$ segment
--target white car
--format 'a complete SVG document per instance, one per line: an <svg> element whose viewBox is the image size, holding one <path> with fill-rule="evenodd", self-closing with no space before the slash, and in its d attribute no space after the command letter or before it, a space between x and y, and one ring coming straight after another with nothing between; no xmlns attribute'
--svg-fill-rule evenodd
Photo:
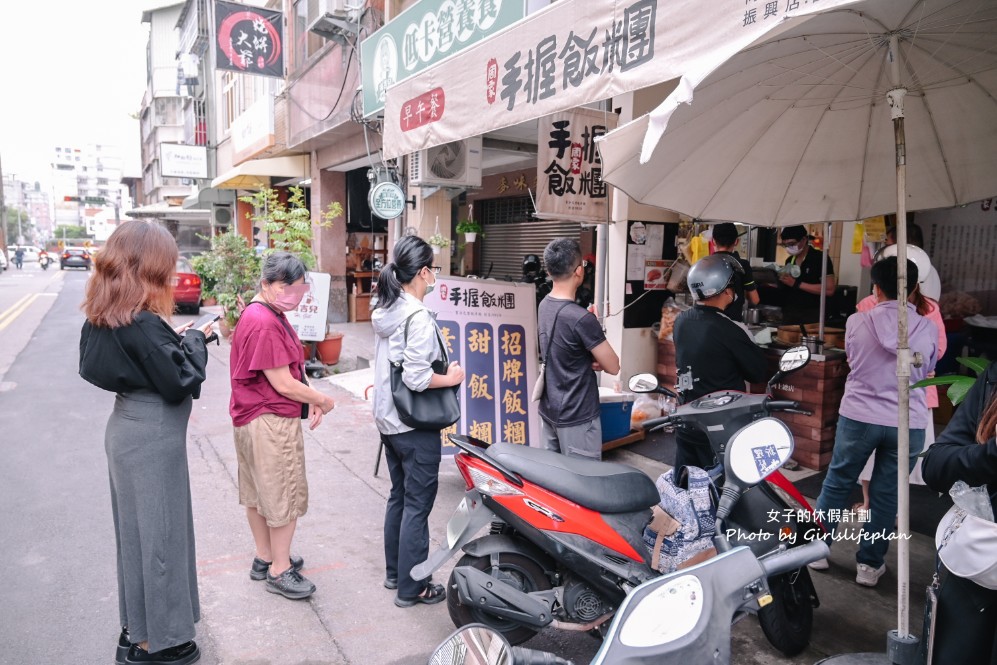
<svg viewBox="0 0 997 665"><path fill-rule="evenodd" d="M36 247L27 245L20 245L24 252L23 261L26 263L38 261L40 249ZM16 245L8 245L7 251L9 256L12 258L18 246Z"/></svg>
<svg viewBox="0 0 997 665"><path fill-rule="evenodd" d="M0 250L0 273L8 268L7 261L5 254Z"/></svg>

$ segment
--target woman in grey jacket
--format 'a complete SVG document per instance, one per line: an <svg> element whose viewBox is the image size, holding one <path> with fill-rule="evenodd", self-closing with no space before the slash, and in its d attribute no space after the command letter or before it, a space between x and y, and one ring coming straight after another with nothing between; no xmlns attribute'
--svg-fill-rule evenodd
<svg viewBox="0 0 997 665"><path fill-rule="evenodd" d="M392 486L386 508L384 531L386 567L385 588L397 590L395 605L408 608L419 603L434 604L445 599L445 588L428 580L413 580L409 573L414 566L427 558L429 547L428 518L436 497L441 450L440 430L415 430L402 423L393 402L390 384L391 362L402 361L404 384L413 391L456 386L464 380L464 370L455 362L448 364L446 374L433 373L432 362L446 359L441 350L435 316L423 303L424 297L434 289L439 268L432 265L433 255L431 247L419 237L405 236L396 244L392 261L381 270L377 285L377 301L371 316L375 334L374 418L383 443Z"/></svg>

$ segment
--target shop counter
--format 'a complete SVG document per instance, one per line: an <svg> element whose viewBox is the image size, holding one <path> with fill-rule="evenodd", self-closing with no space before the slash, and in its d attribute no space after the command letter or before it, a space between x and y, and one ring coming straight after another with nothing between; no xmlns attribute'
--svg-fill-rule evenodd
<svg viewBox="0 0 997 665"><path fill-rule="evenodd" d="M795 446L793 458L804 467L815 470L825 470L830 464L839 406L843 394L848 368L843 351L832 349L821 355L814 355L806 367L786 376L773 387L773 397L798 401L803 409L814 412L809 416L784 413L772 414L787 424L794 436ZM675 348L672 340L659 340L656 374L663 386L674 387L676 383ZM778 362L785 349L781 347L762 347L769 361L769 376L774 375L778 368ZM750 385L750 392L762 394L765 390L765 383Z"/></svg>

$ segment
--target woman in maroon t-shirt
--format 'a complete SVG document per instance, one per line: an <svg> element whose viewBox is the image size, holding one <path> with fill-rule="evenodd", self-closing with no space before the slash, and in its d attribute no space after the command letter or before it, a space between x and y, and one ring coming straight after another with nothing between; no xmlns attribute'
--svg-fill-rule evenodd
<svg viewBox="0 0 997 665"><path fill-rule="evenodd" d="M305 384L300 341L284 314L296 308L309 288L305 281L306 268L299 258L287 252L274 252L266 257L262 270L260 291L242 313L232 338L230 365L232 391L230 405L239 469L239 501L245 508L257 551L249 574L252 580L266 580L266 590L293 599L309 597L316 587L299 573L304 561L289 554L297 519L307 511L308 492L304 461L304 444L301 423L304 405L309 405L308 416L312 430L335 405L332 398Z"/></svg>

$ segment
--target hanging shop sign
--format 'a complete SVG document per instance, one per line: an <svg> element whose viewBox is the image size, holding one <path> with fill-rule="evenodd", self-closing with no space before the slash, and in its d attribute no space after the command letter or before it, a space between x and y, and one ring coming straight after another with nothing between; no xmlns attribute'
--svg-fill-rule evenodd
<svg viewBox="0 0 997 665"><path fill-rule="evenodd" d="M760 2L740 0L670 0L560 0L493 36L466 49L459 58L448 59L388 89L386 98L383 144L386 158L393 158L438 145L478 135L670 80L720 61L718 54L738 52L781 21L852 2L848 0ZM419 95L440 87L447 101L445 110L434 122L406 127L403 118Z"/></svg>
<svg viewBox="0 0 997 665"><path fill-rule="evenodd" d="M284 74L282 29L283 23L283 12L216 0L215 6L215 33L216 69L283 78Z"/></svg>
<svg viewBox="0 0 997 665"><path fill-rule="evenodd" d="M389 181L383 181L372 187L369 194L369 206L374 214L383 219L390 220L399 217L404 211L406 201L403 190L396 184Z"/></svg>
<svg viewBox="0 0 997 665"><path fill-rule="evenodd" d="M468 434L491 443L502 441L524 445L539 445L539 422L536 409L530 409L530 390L537 375L537 334L535 289L533 285L440 276L436 290L426 298L426 305L435 312L451 361L458 361L465 370L465 379L460 389L461 419L440 434L444 454L452 454L456 449L445 436L450 433Z"/></svg>
<svg viewBox="0 0 997 665"><path fill-rule="evenodd" d="M551 114L538 122L538 180L536 208L538 218L594 223L607 221L607 185L602 179L602 162L594 140L616 127L617 116L613 113L586 109L574 109L569 111Z"/></svg>
<svg viewBox="0 0 997 665"><path fill-rule="evenodd" d="M285 315L301 341L323 341L325 338L329 296L331 283L331 277L328 273L318 272L308 272L309 289L296 309L285 313Z"/></svg>
<svg viewBox="0 0 997 665"><path fill-rule="evenodd" d="M160 143L160 167L161 175L165 177L171 177L203 179L208 177L208 172L206 147L192 145Z"/></svg>
<svg viewBox="0 0 997 665"><path fill-rule="evenodd" d="M361 43L361 61L363 105L365 118L383 110L387 89L396 83L511 25L525 16L524 0L422 0L404 11Z"/></svg>

